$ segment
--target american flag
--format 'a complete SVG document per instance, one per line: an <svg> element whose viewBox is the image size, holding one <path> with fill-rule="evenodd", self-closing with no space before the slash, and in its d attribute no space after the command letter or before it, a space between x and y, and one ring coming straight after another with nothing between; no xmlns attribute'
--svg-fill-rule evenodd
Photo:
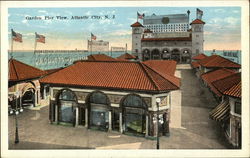
<svg viewBox="0 0 250 158"><path fill-rule="evenodd" d="M22 42L22 34L16 32L12 29L11 28L12 34L12 39L15 41L23 43Z"/></svg>
<svg viewBox="0 0 250 158"><path fill-rule="evenodd" d="M35 32L36 39L36 43L37 42L45 43L45 36L41 35L40 35Z"/></svg>
<svg viewBox="0 0 250 158"><path fill-rule="evenodd" d="M203 11L198 8L197 9L197 14L203 15Z"/></svg>
<svg viewBox="0 0 250 158"><path fill-rule="evenodd" d="M97 37L93 34L91 32L91 40L96 40Z"/></svg>
<svg viewBox="0 0 250 158"><path fill-rule="evenodd" d="M137 15L138 19L143 19L145 15L144 13L142 14L141 14L137 12Z"/></svg>

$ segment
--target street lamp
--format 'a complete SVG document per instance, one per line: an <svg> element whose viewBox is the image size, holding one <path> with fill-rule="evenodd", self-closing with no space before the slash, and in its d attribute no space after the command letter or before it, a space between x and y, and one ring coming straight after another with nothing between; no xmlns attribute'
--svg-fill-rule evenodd
<svg viewBox="0 0 250 158"><path fill-rule="evenodd" d="M156 148L159 149L159 104L161 101L161 99L160 98L156 98L157 110L157 143Z"/></svg>
<svg viewBox="0 0 250 158"><path fill-rule="evenodd" d="M17 116L19 113L20 111L20 113L24 111L23 110L20 104L20 108L17 108L17 105L19 94L18 92L14 93L16 94L15 97L16 95L15 109L12 107L11 111L10 109L10 114L14 114L15 116L16 129L15 136L15 144L19 143L18 126L18 123ZM14 103L14 99L13 97L13 101Z"/></svg>

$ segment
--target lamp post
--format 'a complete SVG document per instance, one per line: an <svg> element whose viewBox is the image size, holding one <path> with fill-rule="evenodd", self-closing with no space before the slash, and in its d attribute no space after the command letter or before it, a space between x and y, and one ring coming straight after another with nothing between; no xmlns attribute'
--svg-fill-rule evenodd
<svg viewBox="0 0 250 158"><path fill-rule="evenodd" d="M17 106L17 105L19 94L18 92L15 93L16 99L15 104L15 108L12 107L11 111L10 109L10 114L13 114L14 112L15 118L16 129L15 134L15 144L19 143L18 127L18 123L17 114L18 116L19 112L23 112L23 109L21 108L21 104L19 109ZM14 98L13 101L14 103Z"/></svg>
<svg viewBox="0 0 250 158"><path fill-rule="evenodd" d="M160 98L156 98L157 110L157 142L156 147L158 151L159 147L159 119L160 121L159 116L159 104L161 101L161 99Z"/></svg>

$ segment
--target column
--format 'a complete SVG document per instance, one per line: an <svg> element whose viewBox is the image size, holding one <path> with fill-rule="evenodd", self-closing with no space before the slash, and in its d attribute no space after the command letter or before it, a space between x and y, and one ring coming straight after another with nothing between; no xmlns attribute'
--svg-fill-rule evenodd
<svg viewBox="0 0 250 158"><path fill-rule="evenodd" d="M122 118L122 113L119 113L119 121L120 129L120 133L123 133Z"/></svg>
<svg viewBox="0 0 250 158"><path fill-rule="evenodd" d="M110 110L109 113L109 126L108 130L111 131L112 129L112 114Z"/></svg>
<svg viewBox="0 0 250 158"><path fill-rule="evenodd" d="M75 123L75 127L77 127L79 123L78 120L79 122L79 111L77 106L75 109L75 120L76 118Z"/></svg>
<svg viewBox="0 0 250 158"><path fill-rule="evenodd" d="M54 112L55 116L55 122L58 123L58 105L55 104L55 114Z"/></svg>
<svg viewBox="0 0 250 158"><path fill-rule="evenodd" d="M88 109L86 107L85 112L85 127L88 128Z"/></svg>
<svg viewBox="0 0 250 158"><path fill-rule="evenodd" d="M146 115L146 136L148 136L148 131L149 133L148 129L149 125L148 127L149 122L148 119L148 115Z"/></svg>
<svg viewBox="0 0 250 158"><path fill-rule="evenodd" d="M48 86L44 86L43 92L44 96L44 100L46 100L46 87Z"/></svg>
<svg viewBox="0 0 250 158"><path fill-rule="evenodd" d="M34 101L34 107L38 106L37 105L37 90L35 88L35 94L34 98L35 96Z"/></svg>
<svg viewBox="0 0 250 158"><path fill-rule="evenodd" d="M20 93L19 97L20 101L19 99L20 107L21 108L23 108L22 103L22 97Z"/></svg>

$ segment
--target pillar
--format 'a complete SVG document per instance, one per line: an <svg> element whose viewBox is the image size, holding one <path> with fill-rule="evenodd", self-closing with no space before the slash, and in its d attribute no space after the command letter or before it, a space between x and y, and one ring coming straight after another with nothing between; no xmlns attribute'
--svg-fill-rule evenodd
<svg viewBox="0 0 250 158"><path fill-rule="evenodd" d="M37 90L35 88L35 94L34 98L35 96L34 103L34 107L38 106L37 105Z"/></svg>
<svg viewBox="0 0 250 158"><path fill-rule="evenodd" d="M48 86L44 86L43 92L44 96L44 100L48 99L46 97L46 87Z"/></svg>
<svg viewBox="0 0 250 158"><path fill-rule="evenodd" d="M149 122L148 119L148 115L146 115L146 136L150 135L147 133L149 132L148 129L149 125L148 127Z"/></svg>
<svg viewBox="0 0 250 158"><path fill-rule="evenodd" d="M112 114L110 110L109 113L109 126L108 130L111 131L112 129Z"/></svg>
<svg viewBox="0 0 250 158"><path fill-rule="evenodd" d="M79 123L79 110L77 106L75 109L75 120L76 118L75 123L75 127L77 127Z"/></svg>
<svg viewBox="0 0 250 158"><path fill-rule="evenodd" d="M55 122L58 123L58 105L55 104Z"/></svg>
<svg viewBox="0 0 250 158"><path fill-rule="evenodd" d="M120 133L123 133L122 118L122 113L119 113L119 123L120 129Z"/></svg>
<svg viewBox="0 0 250 158"><path fill-rule="evenodd" d="M86 107L85 112L85 127L88 128L88 109Z"/></svg>

